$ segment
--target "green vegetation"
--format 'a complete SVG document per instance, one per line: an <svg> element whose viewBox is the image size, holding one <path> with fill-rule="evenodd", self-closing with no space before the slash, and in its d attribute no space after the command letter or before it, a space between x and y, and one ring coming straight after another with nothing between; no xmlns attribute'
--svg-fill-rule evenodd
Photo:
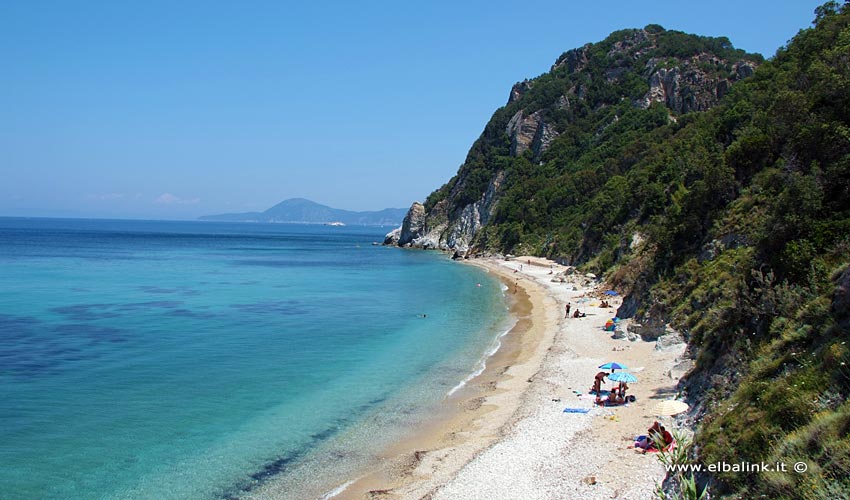
<svg viewBox="0 0 850 500"><path fill-rule="evenodd" d="M604 275L614 287L631 292L639 315L669 321L687 334L698 365L687 381L689 394L705 411L695 438L701 462L807 462L808 474L717 475L712 493L741 498L850 498L850 313L847 302L836 294L836 283L850 284L850 5L830 1L817 9L814 27L803 30L768 62L734 49L726 38L696 37L650 25L646 29L617 32L604 41L563 55L551 72L529 82L523 95L495 113L455 178L429 197L428 208L443 200L450 216L479 198L496 172L506 172L494 218L475 236L478 248L559 258ZM635 106L648 90L648 68L698 67L709 78L730 78L740 60L761 63L753 75L732 85L719 104L704 112L678 112L661 103ZM560 134L541 155L530 151L511 157L507 123L519 109L527 115L536 111ZM626 52L611 49L630 45Z"/></svg>
<svg viewBox="0 0 850 500"><path fill-rule="evenodd" d="M666 450L664 441L658 435L654 436L656 447L659 451L657 455L659 460L667 469L678 468L668 479L675 488L673 492L666 491L661 485L657 485L655 495L658 500L704 500L709 495L706 487L700 488L692 472L685 472L684 468L691 464L693 442L687 434L677 430L673 435L677 446L671 450Z"/></svg>

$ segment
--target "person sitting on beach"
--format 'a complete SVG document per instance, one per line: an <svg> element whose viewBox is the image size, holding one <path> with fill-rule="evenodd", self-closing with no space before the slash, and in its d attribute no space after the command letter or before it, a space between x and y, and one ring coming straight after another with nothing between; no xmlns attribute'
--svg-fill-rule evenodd
<svg viewBox="0 0 850 500"><path fill-rule="evenodd" d="M618 403L616 391L612 390L611 389L608 396L607 403L614 405Z"/></svg>
<svg viewBox="0 0 850 500"><path fill-rule="evenodd" d="M578 310L577 308L573 314L573 318L581 318L586 316L586 314L581 312L579 309Z"/></svg>
<svg viewBox="0 0 850 500"><path fill-rule="evenodd" d="M644 452L653 450L658 451L659 449L659 444L664 446L664 427L660 425L659 421L655 421L653 425L648 429L647 434L647 440L648 444L644 450Z"/></svg>
<svg viewBox="0 0 850 500"><path fill-rule="evenodd" d="M660 426L661 436L665 447L666 448L671 445L674 441L674 439L672 435L669 431L666 430L664 426Z"/></svg>
<svg viewBox="0 0 850 500"><path fill-rule="evenodd" d="M651 438L656 434L660 433L660 423L656 420L651 427L647 430L647 435Z"/></svg>

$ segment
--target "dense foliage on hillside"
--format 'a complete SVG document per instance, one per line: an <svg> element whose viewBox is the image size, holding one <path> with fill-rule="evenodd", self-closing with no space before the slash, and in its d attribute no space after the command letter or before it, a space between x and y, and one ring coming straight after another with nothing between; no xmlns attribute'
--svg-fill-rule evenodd
<svg viewBox="0 0 850 500"><path fill-rule="evenodd" d="M522 85L523 94L495 113L456 177L427 199L426 210L447 202L450 214L477 200L497 171L506 173L493 217L476 235L477 248L548 256L567 260L604 275L616 287L631 294L622 313L648 321L669 322L686 333L697 364L687 383L690 395L704 413L696 438L701 461L807 462L809 474L728 474L717 477L714 491L744 498L850 498L850 304L848 300L850 249L850 5L830 2L817 9L814 27L802 31L772 59L761 63L753 75L734 84L710 110L688 107L677 112L661 102L637 105L649 88L637 68L664 65L667 57L690 57L705 75L727 75L734 70L731 60L749 57L723 39L696 37L648 25L648 38L630 37L635 31L614 33L604 42L587 47L577 72L575 53L562 56L551 72ZM517 111L540 112L559 134L543 152L530 149L514 155L506 129ZM625 42L652 46L628 59L612 48Z"/></svg>

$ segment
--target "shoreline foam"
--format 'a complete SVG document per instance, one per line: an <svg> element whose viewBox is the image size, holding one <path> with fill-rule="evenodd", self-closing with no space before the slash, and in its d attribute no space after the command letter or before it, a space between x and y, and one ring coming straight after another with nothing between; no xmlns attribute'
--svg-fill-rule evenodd
<svg viewBox="0 0 850 500"><path fill-rule="evenodd" d="M475 370L462 380L455 386L447 392L446 397L450 397L480 375L483 374L487 367L487 361L501 349L502 345L502 338L509 334L515 325L515 321L514 324L509 328L505 330L495 338L492 346L484 354L476 366Z"/></svg>

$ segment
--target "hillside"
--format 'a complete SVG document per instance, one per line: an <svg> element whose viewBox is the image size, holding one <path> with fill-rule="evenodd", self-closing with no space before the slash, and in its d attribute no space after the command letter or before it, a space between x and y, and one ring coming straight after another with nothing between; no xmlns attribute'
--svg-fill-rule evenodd
<svg viewBox="0 0 850 500"><path fill-rule="evenodd" d="M368 211L360 212L336 209L301 198L294 198L285 200L263 212L253 212L237 213L203 216L199 220L212 221L235 222L295 223L305 223L320 224L334 222L341 222L348 225L396 225L401 221L406 213L406 209L390 208L378 211Z"/></svg>
<svg viewBox="0 0 850 500"><path fill-rule="evenodd" d="M658 329L668 323L684 333L697 365L681 385L693 406L699 461L807 463L808 474L720 474L712 479L713 493L736 498L850 498L850 266L850 5L830 2L817 9L815 22L767 61L733 48L727 39L698 37L654 27L616 32L603 41L564 53L546 75L514 85L507 105L495 112L455 177L409 211L402 227L389 240L401 245L453 249L467 253L497 252L546 256L603 275L608 283L626 296L618 315Z"/></svg>
<svg viewBox="0 0 850 500"><path fill-rule="evenodd" d="M506 106L496 111L457 173L447 184L430 195L423 205L413 204L411 229L402 233L400 245L467 250L471 248L513 248L519 245L527 250L577 261L599 248L594 233L582 245L578 245L584 233L576 223L588 211L586 195L607 185L615 198L626 194L613 177L632 167L646 140L657 141L648 134L678 120L680 116L709 109L728 92L733 83L751 74L763 58L734 49L728 39L700 37L649 25L644 29L616 31L603 41L566 52L558 58L548 73L513 86Z"/></svg>

